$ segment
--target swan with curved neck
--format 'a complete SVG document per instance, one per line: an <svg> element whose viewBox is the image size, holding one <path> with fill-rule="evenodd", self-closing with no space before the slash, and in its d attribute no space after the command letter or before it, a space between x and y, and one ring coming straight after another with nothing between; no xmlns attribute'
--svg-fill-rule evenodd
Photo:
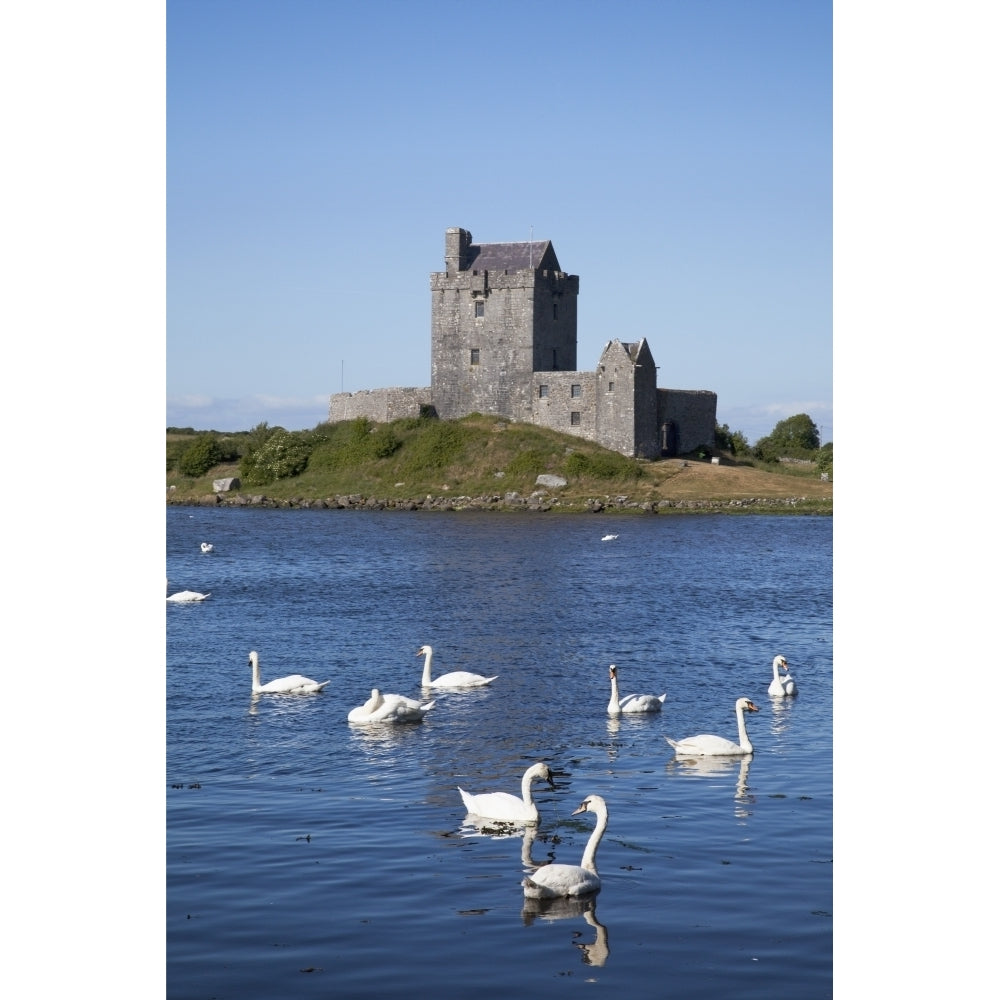
<svg viewBox="0 0 1000 1000"><path fill-rule="evenodd" d="M610 664L609 671L611 686L611 695L607 710L609 715L615 716L626 713L660 712L666 697L666 692L661 696L632 694L620 699L616 664Z"/></svg>
<svg viewBox="0 0 1000 1000"><path fill-rule="evenodd" d="M529 898L553 898L582 896L600 891L601 881L596 869L596 852L608 822L608 809L605 801L600 795L589 795L572 814L576 815L587 810L596 814L596 823L585 847L580 866L554 863L542 867L523 879L524 895Z"/></svg>
<svg viewBox="0 0 1000 1000"><path fill-rule="evenodd" d="M455 671L444 674L433 680L431 676L433 652L433 648L429 645L422 645L417 651L416 656L424 656L424 662L421 686L431 688L455 688L485 686L496 680L498 675L488 677L468 671Z"/></svg>
<svg viewBox="0 0 1000 1000"><path fill-rule="evenodd" d="M257 694L262 693L292 693L296 694L319 693L330 681L318 682L299 674L291 675L273 680L265 684L261 683L260 678L259 657L257 651L250 651L248 663L252 670L252 692Z"/></svg>
<svg viewBox="0 0 1000 1000"><path fill-rule="evenodd" d="M201 552L205 554L211 553L214 549L214 545L210 543L206 542L202 542L200 546Z"/></svg>
<svg viewBox="0 0 1000 1000"><path fill-rule="evenodd" d="M735 707L739 737L738 744L717 735L700 735L675 741L666 736L667 741L679 756L727 756L753 753L753 747L748 737L744 715L745 711L756 712L760 710L746 697L736 700Z"/></svg>
<svg viewBox="0 0 1000 1000"><path fill-rule="evenodd" d="M555 787L550 769L545 763L539 762L528 768L524 773L521 783L521 798L506 792L483 793L476 795L469 794L460 787L458 789L468 813L475 817L519 824L537 824L539 820L538 809L532 798L532 783L536 780L546 780L551 788Z"/></svg>
<svg viewBox="0 0 1000 1000"><path fill-rule="evenodd" d="M768 689L768 695L779 697L791 696L797 693L795 682L787 672L789 667L786 659L782 654L774 657L772 665L773 669L773 678ZM786 672L786 676L782 677L778 671L783 668Z"/></svg>
<svg viewBox="0 0 1000 1000"><path fill-rule="evenodd" d="M429 710L435 706L435 701L423 703L398 694L384 694L377 688L373 688L369 699L362 705L353 709L348 713L347 720L353 723L373 724L380 723L390 724L416 722L420 722Z"/></svg>

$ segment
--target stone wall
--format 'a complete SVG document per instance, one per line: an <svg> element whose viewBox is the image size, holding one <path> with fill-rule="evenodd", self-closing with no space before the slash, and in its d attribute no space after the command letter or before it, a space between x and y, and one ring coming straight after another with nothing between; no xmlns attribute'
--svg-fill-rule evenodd
<svg viewBox="0 0 1000 1000"><path fill-rule="evenodd" d="M671 423L674 429L674 445L671 454L687 454L702 446L714 447L717 406L717 393L705 390L691 390L657 389L658 426L662 427Z"/></svg>
<svg viewBox="0 0 1000 1000"><path fill-rule="evenodd" d="M576 435L590 441L597 441L596 416L596 403L597 386L595 372L565 371L533 372L531 381L532 409L530 419L533 423L564 433Z"/></svg>
<svg viewBox="0 0 1000 1000"><path fill-rule="evenodd" d="M571 371L576 369L576 346L578 277L558 271L545 269L491 270L464 270L453 273L449 270L431 274L431 323L432 389L438 414L445 419L454 419L472 412L492 413L519 421L530 421L534 403L530 390L533 371Z"/></svg>
<svg viewBox="0 0 1000 1000"><path fill-rule="evenodd" d="M406 388L394 387L335 394L330 397L329 422L335 422L364 417L376 423L385 423L406 417L419 417L421 406L432 404L431 388Z"/></svg>

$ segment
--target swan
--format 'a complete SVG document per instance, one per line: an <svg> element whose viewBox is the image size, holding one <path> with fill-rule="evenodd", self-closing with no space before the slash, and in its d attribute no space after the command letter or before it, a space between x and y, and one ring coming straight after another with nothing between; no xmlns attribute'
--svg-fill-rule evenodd
<svg viewBox="0 0 1000 1000"><path fill-rule="evenodd" d="M348 722L361 723L384 723L391 724L421 721L426 713L435 706L435 701L422 703L398 694L382 694L378 688L374 688L368 701L350 711L347 716Z"/></svg>
<svg viewBox="0 0 1000 1000"><path fill-rule="evenodd" d="M539 819L538 809L532 798L531 785L534 780L546 780L553 789L555 787L551 772L545 763L539 762L528 768L522 777L520 798L508 792L496 792L471 795L459 787L458 790L468 813L473 816L488 819L520 824L537 824Z"/></svg>
<svg viewBox="0 0 1000 1000"><path fill-rule="evenodd" d="M618 539L619 535L617 534L613 534L609 533L604 535L601 540L604 541L610 541Z"/></svg>
<svg viewBox="0 0 1000 1000"><path fill-rule="evenodd" d="M455 671L443 674L433 681L431 677L433 649L430 645L423 645L417 651L416 656L424 656L424 662L422 678L422 686L433 688L453 688L485 686L495 680L499 675L489 677L466 671Z"/></svg>
<svg viewBox="0 0 1000 1000"><path fill-rule="evenodd" d="M522 882L525 898L552 898L581 896L600 891L601 885L595 862L597 848L608 824L608 809L605 801L600 795L588 795L572 815L591 810L597 815L596 823L587 843L579 866L566 864L553 863L538 869L529 876L525 876Z"/></svg>
<svg viewBox="0 0 1000 1000"><path fill-rule="evenodd" d="M715 735L700 735L675 741L666 736L667 741L674 749L678 755L699 756L712 756L753 754L753 748L747 734L744 715L745 711L756 712L760 710L746 697L736 700L735 707L739 736L739 744Z"/></svg>
<svg viewBox="0 0 1000 1000"><path fill-rule="evenodd" d="M257 651L251 651L249 655L248 664L252 669L252 693L291 693L300 694L320 692L330 681L317 682L300 674L296 674L273 680L262 685L260 681L259 659Z"/></svg>
<svg viewBox="0 0 1000 1000"><path fill-rule="evenodd" d="M203 593L186 590L180 591L166 597L166 601L177 602L192 602L204 600L210 596L210 593ZM169 590L169 579L166 584Z"/></svg>
<svg viewBox="0 0 1000 1000"><path fill-rule="evenodd" d="M787 674L782 678L779 673L779 669L789 670L786 658L782 654L773 658L773 678L768 688L768 695L782 697L798 694L794 680Z"/></svg>
<svg viewBox="0 0 1000 1000"><path fill-rule="evenodd" d="M666 697L666 692L661 696L631 694L623 698L619 698L619 692L616 665L612 664L609 669L611 684L611 695L608 707L608 714L614 716L626 713L660 712Z"/></svg>
<svg viewBox="0 0 1000 1000"><path fill-rule="evenodd" d="M202 542L200 546L201 552L206 554L212 552L214 548L213 544L206 542Z"/></svg>

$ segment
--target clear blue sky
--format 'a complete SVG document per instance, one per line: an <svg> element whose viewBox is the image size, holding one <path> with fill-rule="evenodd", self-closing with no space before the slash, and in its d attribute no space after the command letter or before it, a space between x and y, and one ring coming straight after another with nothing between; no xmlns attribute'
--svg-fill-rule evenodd
<svg viewBox="0 0 1000 1000"><path fill-rule="evenodd" d="M517 0L493 8L448 1L168 0L167 12L167 425L240 431L263 421L295 430L324 421L330 393L388 386L430 385L430 272L442 270L445 228L469 228L477 242L551 239L563 269L580 276L578 366L592 370L607 340L647 338L659 368L659 386L716 391L719 421L755 440L787 416L806 411L832 440L832 12L830 3L799 0L639 0L542 4Z"/></svg>

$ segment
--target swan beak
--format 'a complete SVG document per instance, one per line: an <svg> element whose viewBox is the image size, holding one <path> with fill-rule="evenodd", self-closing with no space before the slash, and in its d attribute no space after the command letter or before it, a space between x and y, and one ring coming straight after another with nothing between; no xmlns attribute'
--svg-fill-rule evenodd
<svg viewBox="0 0 1000 1000"><path fill-rule="evenodd" d="M754 703L750 702L747 706L747 710L753 712L759 711L758 707Z"/></svg>

